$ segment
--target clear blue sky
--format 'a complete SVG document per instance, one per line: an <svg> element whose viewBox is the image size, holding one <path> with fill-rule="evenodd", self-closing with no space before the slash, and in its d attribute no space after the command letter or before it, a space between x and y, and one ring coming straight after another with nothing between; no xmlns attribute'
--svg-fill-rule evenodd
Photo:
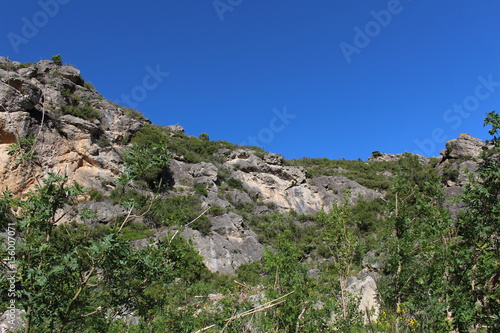
<svg viewBox="0 0 500 333"><path fill-rule="evenodd" d="M225 140L235 143L253 143L289 158L314 157L365 159L375 150L389 153L416 152L435 157L444 146L444 140L455 138L461 133L469 133L482 139L489 138L482 125L485 113L500 108L500 0L400 0L300 0L184 0L104 1L57 0L23 1L2 1L0 5L0 55L22 62L34 62L61 53L64 62L77 66L86 80L92 82L107 99L134 106L155 123L164 125L181 124L191 136L206 132L212 140Z"/></svg>

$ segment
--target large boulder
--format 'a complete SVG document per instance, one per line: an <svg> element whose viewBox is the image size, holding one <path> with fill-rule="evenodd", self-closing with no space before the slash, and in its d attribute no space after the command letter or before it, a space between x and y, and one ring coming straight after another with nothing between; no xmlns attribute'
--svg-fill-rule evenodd
<svg viewBox="0 0 500 333"><path fill-rule="evenodd" d="M368 275L362 279L354 277L349 278L347 285L347 291L355 297L360 297L359 305L358 306L358 310L364 314L364 320L366 324L376 321L378 318L380 310L380 305L378 299L378 290L376 282L372 277Z"/></svg>
<svg viewBox="0 0 500 333"><path fill-rule="evenodd" d="M458 158L462 156L473 157L479 157L485 145L483 141L479 139L475 138L468 134L460 134L458 138L447 141L446 145L446 149L442 150L441 154L445 159L454 158Z"/></svg>
<svg viewBox="0 0 500 333"><path fill-rule="evenodd" d="M349 190L348 204L355 204L359 198L369 201L382 197L381 193L366 188L357 183L342 176L322 176L311 179L307 176L306 170L302 167L284 165L281 155L271 154L266 155L262 158L256 156L254 152L247 150L237 150L230 153L224 167L233 169L232 177L241 180L246 189L265 202L277 207L281 211L293 210L300 214L314 214L323 209L329 212L333 203L344 200L344 191Z"/></svg>
<svg viewBox="0 0 500 333"><path fill-rule="evenodd" d="M18 332L24 330L25 324L25 317L26 313L24 310L14 309L7 309L0 317L0 332Z"/></svg>
<svg viewBox="0 0 500 333"><path fill-rule="evenodd" d="M212 225L210 234L206 236L202 235L199 231L187 228L182 233L184 237L193 241L195 248L204 258L204 263L211 271L226 274L233 274L239 266L243 264L260 260L264 251L264 247L258 242L256 234L252 231L245 229L243 225L243 217L232 212L211 218Z"/></svg>

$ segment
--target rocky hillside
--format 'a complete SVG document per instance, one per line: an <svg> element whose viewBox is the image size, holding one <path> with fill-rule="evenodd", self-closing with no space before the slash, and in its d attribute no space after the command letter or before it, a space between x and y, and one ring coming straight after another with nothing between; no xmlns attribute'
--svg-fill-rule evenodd
<svg viewBox="0 0 500 333"><path fill-rule="evenodd" d="M114 104L106 100L88 83L82 78L78 69L67 65L59 66L47 59L34 64L22 64L0 57L0 98L2 105L0 116L0 192L8 189L16 193L26 192L50 172L67 176L70 181L100 191L107 197L116 186L115 181L124 170L122 154L132 138L148 121L135 111ZM349 189L348 202L354 205L359 199L370 201L383 198L384 190L367 188L342 175L341 171L336 175L309 176L305 168L284 160L282 156L263 152L259 149L239 147L226 143L215 143L221 147L216 151L217 161L202 161L195 164L182 155L175 155L168 170L173 193L189 195L202 185L206 190L206 195L200 198L201 208L217 206L228 212L218 216L208 215L211 221L211 231L207 236L187 227L183 234L193 239L210 270L226 273L233 272L239 265L260 259L263 249L254 232L245 226L242 216L234 212L235 208L244 205L253 205L252 214L294 211L298 214L315 214L324 209L328 211L333 203L344 199L345 191ZM111 211L120 214L123 210L106 201L91 206L97 208L99 217L108 221L112 220ZM181 138L180 146L198 138L187 138L181 126L172 126L164 129L169 136ZM11 146L18 144L22 145L22 152L11 152ZM35 158L26 158L27 153Z"/></svg>
<svg viewBox="0 0 500 333"><path fill-rule="evenodd" d="M150 123L137 111L120 106L106 100L87 82L83 79L79 70L69 65L57 65L48 59L32 64L23 64L0 57L0 192L8 189L16 193L25 193L50 172L67 176L68 180L102 192L106 198L116 186L115 181L124 170L123 151L137 132ZM281 155L267 153L253 147L240 147L221 142L210 145L217 158L203 156L189 159L181 153L192 155L190 141L203 142L197 138L186 136L182 127L177 125L164 128L165 133L179 139L175 144L181 147L179 154L174 156L167 170L172 190L175 194L192 195L196 188L203 187L207 193L199 198L202 210L209 207L220 207L226 212L218 216L208 214L211 224L210 232L204 234L188 227L182 233L194 241L196 248L205 259L205 263L210 270L230 274L241 264L259 260L263 251L263 246L236 208L246 205L254 207L248 213L257 215L293 211L300 215L312 215L331 208L333 203L347 199L350 204L384 198L386 186L372 185L370 189L358 183L356 175L341 167L317 170L321 161L308 160L286 161ZM463 133L459 138L448 142L438 167L446 182L449 197L456 195L466 180L465 170L475 171L475 163L469 158L478 157L483 147L483 142ZM372 176L378 180L389 181L392 176L388 163L396 161L400 155L380 154L360 164L381 164L382 169ZM123 208L104 201L88 205L96 209L99 218L109 222L117 215L123 214ZM22 152L12 152L12 145L22 145ZM431 163L430 159L420 157L421 163Z"/></svg>
<svg viewBox="0 0 500 333"><path fill-rule="evenodd" d="M237 146L223 141L210 141L207 136L194 137L186 135L180 125L164 127L153 125L138 112L115 104L103 98L75 67L46 60L31 64L23 64L0 57L0 192L9 191L15 195L26 194L51 173L67 177L68 184L75 182L89 189L76 205L62 208L59 224L75 222L99 228L112 224L126 216L133 216L135 221L124 229L135 248L143 248L166 237L183 237L193 245L210 271L225 274L237 274L240 267L262 260L267 245L273 248L286 226L302 244L311 278L321 273L321 263L329 262L328 245L316 236L321 228L315 219L322 214L327 214L339 203L347 203L362 241L358 249L358 277L349 279L350 290L358 289L367 305L376 302L376 280L383 271L383 260L373 248L381 229L379 220L386 212L386 204L392 197L390 189L399 167L398 162L403 155L393 155L376 152L366 161L334 161L326 159L312 159L286 160L280 155L268 153L256 147ZM451 204L451 198L463 192L462 188L468 181L468 173L477 171L478 163L475 159L486 148L482 140L464 134L448 142L440 158L417 157L421 165L438 173L447 196L446 208L456 217L460 205ZM123 182L130 169L132 147L151 147L152 143L164 143L169 152L156 150L169 163L141 179ZM82 212L93 211L93 217L82 217Z"/></svg>

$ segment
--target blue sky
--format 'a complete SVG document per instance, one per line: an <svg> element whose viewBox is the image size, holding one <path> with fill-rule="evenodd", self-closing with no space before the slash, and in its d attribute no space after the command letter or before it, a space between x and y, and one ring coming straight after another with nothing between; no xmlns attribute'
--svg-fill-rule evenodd
<svg viewBox="0 0 500 333"><path fill-rule="evenodd" d="M289 158L314 157L365 159L375 150L390 153L417 152L427 156L437 156L447 140L455 138L461 133L469 133L482 139L488 139L487 131L482 126L485 113L500 109L500 2L496 0L467 1L463 0L375 0L260 0L106 1L54 0L26 1L2 1L0 5L0 55L22 62L34 62L61 53L64 62L77 66L86 80L91 82L108 99L135 107L156 124L181 124L189 135L209 134L212 140L224 140L239 144L254 144Z"/></svg>

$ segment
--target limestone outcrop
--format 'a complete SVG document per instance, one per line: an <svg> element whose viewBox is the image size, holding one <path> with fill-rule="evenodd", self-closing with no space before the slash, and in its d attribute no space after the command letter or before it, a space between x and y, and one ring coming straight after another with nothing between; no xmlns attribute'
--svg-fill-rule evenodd
<svg viewBox="0 0 500 333"><path fill-rule="evenodd" d="M362 186L357 183L342 176L322 176L314 178L308 178L305 169L301 167L285 165L283 159L277 158L273 153L260 158L250 151L238 150L229 155L225 165L234 169L232 176L237 179L241 180L248 191L255 193L257 197L267 203L275 205L282 211L293 210L300 214L314 214L323 209L329 211L335 201L343 201L347 192L349 204L355 203L360 197L368 201L381 198L382 194Z"/></svg>
<svg viewBox="0 0 500 333"><path fill-rule="evenodd" d="M91 86L86 85L78 70L71 66L59 66L48 60L43 60L35 64L25 65L0 58L0 157L0 192L8 188L15 193L26 191L49 172L67 176L70 182L76 181L84 186L102 188L102 183L113 179L123 171L122 161L119 152L122 146L121 141L142 127L141 121L128 117L123 109L105 100ZM64 108L90 106L99 114L94 118L85 119L60 111ZM27 159L22 157L22 150L30 150L36 158ZM21 143L21 147L16 151L8 153L14 143ZM20 140L32 137L32 145L23 145Z"/></svg>
<svg viewBox="0 0 500 333"><path fill-rule="evenodd" d="M475 138L468 134L462 132L458 138L447 141L446 145L446 149L441 151L441 155L446 159L453 159L458 158L462 156L473 157L479 157L482 151L485 146L485 144L482 140Z"/></svg>
<svg viewBox="0 0 500 333"><path fill-rule="evenodd" d="M48 59L32 64L23 64L0 57L0 193L7 189L16 194L26 193L50 172L68 176L68 182L77 182L83 186L95 189L106 199L101 202L84 202L78 207L96 210L99 223L109 223L125 214L129 211L110 199L111 190L116 187L116 180L124 171L122 153L130 140L148 121L134 110L124 108L104 99L92 86L83 79L79 70L72 66L56 64ZM174 155L164 176L165 183L173 191L163 196L168 199L172 196L197 194L202 208L214 207L223 213L208 216L211 226L208 234L186 227L181 234L192 241L210 270L232 274L241 264L258 260L262 257L264 249L257 236L246 223L245 213L237 210L243 206L248 214L260 215L293 211L298 214L313 215L322 210L329 211L336 202L356 203L361 199L368 201L384 198L384 192L367 188L346 177L348 169L336 168L333 176L310 176L304 167L294 165L278 154L269 154L257 149L235 146L214 152L217 157L209 162L189 163L189 158ZM463 133L458 139L449 141L443 155L447 159L456 159L461 156L479 157L483 142ZM450 180L447 193L452 197L467 180L466 170L475 171L476 164L472 161L461 161L447 169L458 169L447 173L458 176ZM166 128L171 139L188 137L181 125L173 125ZM369 159L374 162L396 161L402 156L380 153ZM171 230L157 230L156 239ZM419 157L421 163L429 163L429 158ZM393 177L391 172L380 173L387 177ZM68 214L67 221L74 216Z"/></svg>

